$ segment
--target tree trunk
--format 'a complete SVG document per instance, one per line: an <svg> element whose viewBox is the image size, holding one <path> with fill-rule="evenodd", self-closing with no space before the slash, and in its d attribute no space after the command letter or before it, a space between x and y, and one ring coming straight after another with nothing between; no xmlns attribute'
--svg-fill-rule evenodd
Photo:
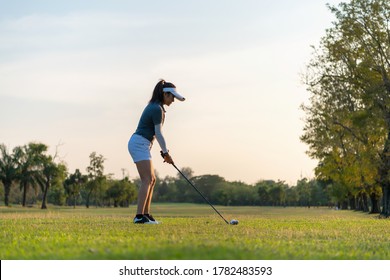
<svg viewBox="0 0 390 280"><path fill-rule="evenodd" d="M357 209L358 211L369 212L368 199L367 194L365 193L361 193L358 197L358 205Z"/></svg>
<svg viewBox="0 0 390 280"><path fill-rule="evenodd" d="M90 198L92 191L92 189L88 194L86 200L86 208L89 208L89 204Z"/></svg>
<svg viewBox="0 0 390 280"><path fill-rule="evenodd" d="M370 214L379 214L380 212L379 200L377 196L377 195L374 194L376 193L371 193L370 196L372 207L371 212L370 210Z"/></svg>
<svg viewBox="0 0 390 280"><path fill-rule="evenodd" d="M349 201L345 200L342 202L341 209L342 210L348 210L348 202Z"/></svg>
<svg viewBox="0 0 390 280"><path fill-rule="evenodd" d="M390 216L390 207L389 209L390 201L390 190L389 192L390 187L389 184L384 184L382 185L383 197L383 205L381 215L387 218L388 217Z"/></svg>
<svg viewBox="0 0 390 280"><path fill-rule="evenodd" d="M45 185L45 188L43 196L41 209L47 209L46 201L47 199L47 195L50 184L50 180L48 180Z"/></svg>
<svg viewBox="0 0 390 280"><path fill-rule="evenodd" d="M9 206L9 196L11 187L11 183L4 183L4 200L5 206Z"/></svg>
<svg viewBox="0 0 390 280"><path fill-rule="evenodd" d="M390 117L389 115L388 133L384 149L382 155L382 163L381 165L379 175L380 173L380 180L382 188L383 196L383 206L382 210L381 215L385 217L390 217L390 180L389 176L390 166Z"/></svg>
<svg viewBox="0 0 390 280"><path fill-rule="evenodd" d="M26 205L27 194L28 186L29 185L25 184L23 186L23 197L22 206L25 207Z"/></svg>
<svg viewBox="0 0 390 280"><path fill-rule="evenodd" d="M362 211L365 212L369 212L368 199L367 195L368 194L364 193L362 195Z"/></svg>
<svg viewBox="0 0 390 280"><path fill-rule="evenodd" d="M359 195L357 195L356 200L356 206L355 210L358 211L363 211L362 197L359 193Z"/></svg>
<svg viewBox="0 0 390 280"><path fill-rule="evenodd" d="M357 210L357 208L356 197L354 196L349 199L350 200L349 204L350 203L351 210Z"/></svg>

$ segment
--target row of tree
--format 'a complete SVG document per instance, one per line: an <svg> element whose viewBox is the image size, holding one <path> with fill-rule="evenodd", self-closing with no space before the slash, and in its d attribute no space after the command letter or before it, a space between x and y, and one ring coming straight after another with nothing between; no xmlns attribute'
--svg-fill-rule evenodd
<svg viewBox="0 0 390 280"><path fill-rule="evenodd" d="M87 208L92 205L102 207L106 206L127 207L136 201L139 183L139 178L131 182L126 176L122 179L113 179L111 175L104 174L104 157L93 152L89 155L90 163L84 175L78 168L72 173L68 173L65 162L57 162L57 155L51 156L47 154L48 147L41 143L30 143L21 147L15 147L11 153L4 144L0 144L0 181L3 187L4 202L7 206L11 203L27 206L41 202L41 208L46 210L47 204L75 206L84 204ZM280 206L338 206L347 209L339 198L339 190L338 186L325 181L309 180L305 178L298 180L296 186L290 186L283 181L261 180L252 185L241 182L230 182L217 175L209 175L193 176L193 171L189 167L181 169L182 173L194 183L197 187L213 204L230 206L239 205ZM203 199L183 178L178 172L176 177L167 176L161 179L156 171L157 177L153 198L154 202L175 202L204 203ZM375 209L370 201L360 196L350 203L351 209L368 211L370 207L374 213Z"/></svg>
<svg viewBox="0 0 390 280"><path fill-rule="evenodd" d="M85 204L88 208L93 200L94 205L128 205L133 202L136 198L137 189L134 183L130 182L126 177L121 180L116 180L104 174L104 157L94 152L90 154L90 165L86 168L87 174L82 174L78 169L73 173L68 173L65 162L58 162L57 153L53 156L47 154L48 146L41 143L30 143L26 145L15 147L11 153L4 144L0 144L0 181L3 186L4 204L9 207L10 202L27 206L35 203L40 200L42 209L46 209L48 200L51 204L64 205L74 205Z"/></svg>
<svg viewBox="0 0 390 280"><path fill-rule="evenodd" d="M353 207L357 197L364 201L370 200L373 208L373 212L381 211L382 216L390 217L390 24L390 0L352 0L348 3L342 3L337 6L328 6L337 19L327 31L318 47L314 48L313 57L307 69L305 82L311 95L310 104L301 106L306 113L304 133L301 138L309 147L309 155L319 161L315 171L317 179L324 181L333 186L333 194L345 207L349 204Z"/></svg>
<svg viewBox="0 0 390 280"><path fill-rule="evenodd" d="M304 178L298 181L296 186L290 186L283 181L265 180L260 180L256 184L252 185L237 181L230 182L217 175L210 175L192 176L193 171L189 168L184 168L182 171L185 176L190 179L201 193L213 204L231 206L240 206L244 205L253 206L303 206L307 207L314 206L326 206L333 205L325 187L319 184L314 180L310 181ZM172 177L158 178L154 193L154 200L162 202L179 202L204 203L203 199L178 173L177 177Z"/></svg>

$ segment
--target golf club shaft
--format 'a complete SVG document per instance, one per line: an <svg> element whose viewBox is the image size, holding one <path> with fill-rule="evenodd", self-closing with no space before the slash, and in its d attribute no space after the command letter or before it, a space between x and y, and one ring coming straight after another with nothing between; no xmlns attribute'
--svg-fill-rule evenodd
<svg viewBox="0 0 390 280"><path fill-rule="evenodd" d="M228 225L229 223L219 212L208 200L195 186L179 169L175 164L172 164L176 169L189 184L199 193L202 197L215 211Z"/></svg>

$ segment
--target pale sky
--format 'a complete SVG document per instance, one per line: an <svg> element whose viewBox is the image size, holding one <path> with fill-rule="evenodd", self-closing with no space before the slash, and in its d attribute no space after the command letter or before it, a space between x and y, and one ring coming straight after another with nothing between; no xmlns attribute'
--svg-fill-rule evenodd
<svg viewBox="0 0 390 280"><path fill-rule="evenodd" d="M60 142L59 153L71 173L78 167L84 174L89 162L89 154L94 151L105 156L105 173L113 173L118 178L122 178L122 168L133 179L139 176L127 150L127 141L136 128L140 116L160 78L173 82L186 98L184 102L175 101L167 110L163 131L168 147L177 167L191 167L196 175L217 174L231 181L237 180L251 184L262 179L283 180L292 185L302 176L312 178L316 162L306 155L307 146L299 141L303 126L303 113L298 107L310 97L300 77L311 56L311 45L317 45L334 18L325 5L341 1L311 0L201 0L127 1L123 0L103 1L0 0L0 142L11 148L33 141L42 142L50 146L50 153L54 153L55 147ZM152 151L154 166L161 177L178 173L173 167L164 163L159 155L160 148L156 140Z"/></svg>

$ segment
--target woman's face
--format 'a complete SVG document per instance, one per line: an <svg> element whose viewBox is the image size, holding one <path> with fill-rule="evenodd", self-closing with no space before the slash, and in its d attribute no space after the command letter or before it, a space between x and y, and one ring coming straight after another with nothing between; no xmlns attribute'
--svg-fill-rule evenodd
<svg viewBox="0 0 390 280"><path fill-rule="evenodd" d="M164 105L170 106L172 102L173 103L174 102L174 98L173 94L169 92L165 92L164 95Z"/></svg>

